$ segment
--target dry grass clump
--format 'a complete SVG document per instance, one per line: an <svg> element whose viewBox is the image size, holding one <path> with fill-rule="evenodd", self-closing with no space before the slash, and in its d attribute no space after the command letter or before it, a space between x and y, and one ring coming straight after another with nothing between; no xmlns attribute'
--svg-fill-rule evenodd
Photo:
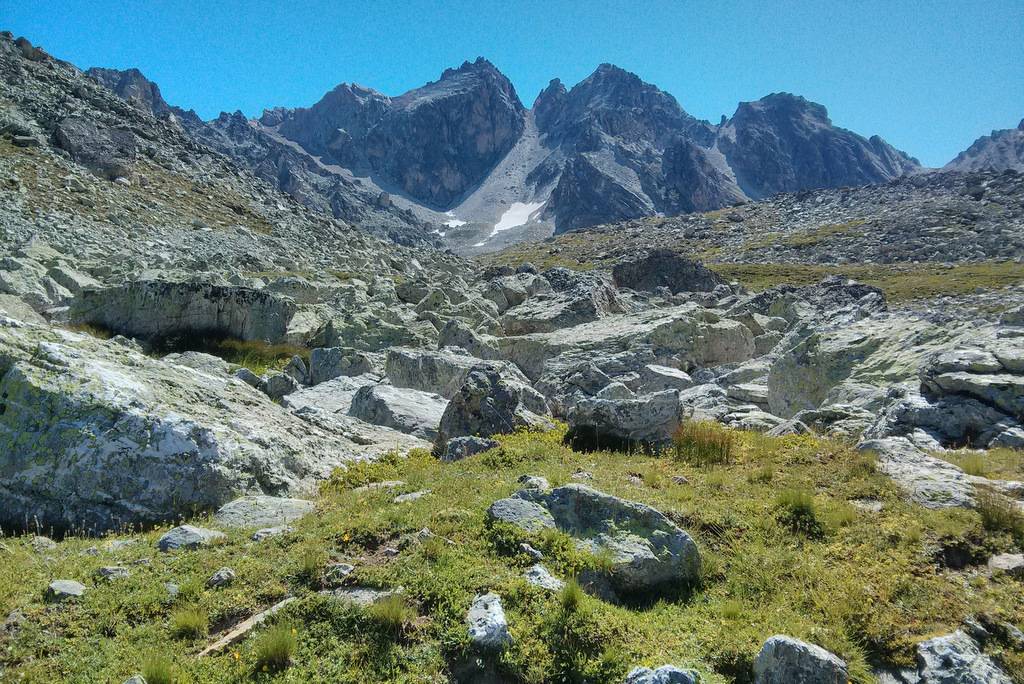
<svg viewBox="0 0 1024 684"><path fill-rule="evenodd" d="M734 432L714 421L695 421L687 420L680 425L673 437L673 446L675 458L696 466L705 466L727 464L731 462L736 440Z"/></svg>

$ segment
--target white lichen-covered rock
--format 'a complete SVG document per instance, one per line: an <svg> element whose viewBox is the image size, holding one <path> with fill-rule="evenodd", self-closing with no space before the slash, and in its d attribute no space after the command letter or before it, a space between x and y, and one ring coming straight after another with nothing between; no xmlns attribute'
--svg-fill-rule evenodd
<svg viewBox="0 0 1024 684"><path fill-rule="evenodd" d="M468 634L472 645L480 650L493 652L502 650L512 642L500 597L493 593L487 593L474 598L467 615Z"/></svg>
<svg viewBox="0 0 1024 684"><path fill-rule="evenodd" d="M427 440L433 440L437 435L437 429L448 403L442 396L414 389L402 388L382 384L364 386L358 390L354 396L349 411L349 415L372 424L388 427Z"/></svg>
<svg viewBox="0 0 1024 684"><path fill-rule="evenodd" d="M699 684L700 678L697 672L692 670L684 670L671 665L665 665L654 669L643 667L636 667L627 674L623 684Z"/></svg>
<svg viewBox="0 0 1024 684"><path fill-rule="evenodd" d="M284 494L308 492L337 465L358 456L355 443L302 421L237 379L156 360L113 342L106 343L84 335L32 326L0 327L0 447L7 459L0 475L0 524L17 527L33 519L46 526L106 529L123 523L160 521L215 508L243 494Z"/></svg>
<svg viewBox="0 0 1024 684"><path fill-rule="evenodd" d="M888 387L898 383L916 380L921 367L931 355L952 345L975 331L932 324L919 319L890 316L869 318L835 328L811 333L773 362L767 381L769 410L775 414L788 419L803 409L815 409L824 405L848 403L874 409L882 405Z"/></svg>
<svg viewBox="0 0 1024 684"><path fill-rule="evenodd" d="M878 460L878 469L896 482L907 494L912 501L929 508L969 507L973 505L974 490L970 477L955 465L929 455L905 438L894 437L890 438L866 440L858 444L858 450L876 453Z"/></svg>
<svg viewBox="0 0 1024 684"><path fill-rule="evenodd" d="M570 535L578 547L592 553L607 553L612 561L607 575L616 590L625 593L636 593L695 580L700 571L700 556L694 540L660 512L647 505L622 499L579 484L570 484L547 491L540 489L523 489L511 497L494 502L488 511L489 518L512 524L533 533L548 528L555 528Z"/></svg>
<svg viewBox="0 0 1024 684"><path fill-rule="evenodd" d="M46 599L51 602L61 602L78 599L83 597L87 589L83 584L73 580L54 580L48 586L46 593Z"/></svg>
<svg viewBox="0 0 1024 684"><path fill-rule="evenodd" d="M296 520L312 512L315 508L314 502L302 499L257 495L238 498L222 506L215 514L214 521L219 525L232 528L266 528L282 525Z"/></svg>
<svg viewBox="0 0 1024 684"><path fill-rule="evenodd" d="M987 656L981 652L977 643L961 630L951 634L934 638L919 644L917 655L917 678L914 684L1011 684L1012 679Z"/></svg>
<svg viewBox="0 0 1024 684"><path fill-rule="evenodd" d="M526 581L532 585L552 592L561 590L565 585L563 581L555 577L549 572L545 566L538 563L525 570L523 577Z"/></svg>
<svg viewBox="0 0 1024 684"><path fill-rule="evenodd" d="M848 684L848 675L846 663L835 655L816 645L807 643L791 637L782 635L774 635L766 641L754 662L755 680L757 684Z"/></svg>

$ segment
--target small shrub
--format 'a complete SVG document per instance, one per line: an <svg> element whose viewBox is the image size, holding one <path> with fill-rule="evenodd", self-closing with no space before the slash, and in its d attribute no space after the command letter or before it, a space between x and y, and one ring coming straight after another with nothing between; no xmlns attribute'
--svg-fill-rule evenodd
<svg viewBox="0 0 1024 684"><path fill-rule="evenodd" d="M821 519L828 528L832 530L836 530L853 524L857 519L857 511L854 506L844 501L830 501L824 508L820 515Z"/></svg>
<svg viewBox="0 0 1024 684"><path fill-rule="evenodd" d="M780 522L795 532L802 533L810 537L820 536L823 530L821 523L818 519L812 492L797 488L790 488L780 492L776 501L777 517Z"/></svg>
<svg viewBox="0 0 1024 684"><path fill-rule="evenodd" d="M172 662L164 656L158 655L151 655L144 660L141 669L141 673L147 684L172 684L176 681L175 672Z"/></svg>
<svg viewBox="0 0 1024 684"><path fill-rule="evenodd" d="M266 630L260 637L255 647L255 666L257 671L276 672L282 671L290 665L297 647L297 632L291 625L279 623Z"/></svg>
<svg viewBox="0 0 1024 684"><path fill-rule="evenodd" d="M976 509L981 517L984 529L991 532L1008 532L1019 538L1024 538L1024 515L1019 511L1014 502L1002 495L985 488L977 488L976 493Z"/></svg>
<svg viewBox="0 0 1024 684"><path fill-rule="evenodd" d="M706 466L731 463L735 440L735 433L714 421L688 421L682 423L673 436L673 445L675 458L697 466Z"/></svg>
<svg viewBox="0 0 1024 684"><path fill-rule="evenodd" d="M405 631L408 625L416 619L417 613L404 597L399 595L392 595L375 602L367 608L367 614L383 635L395 639L399 638Z"/></svg>
<svg viewBox="0 0 1024 684"><path fill-rule="evenodd" d="M172 635L178 638L195 639L205 636L208 630L208 617L205 611L196 607L185 607L173 611L170 617L171 631Z"/></svg>
<svg viewBox="0 0 1024 684"><path fill-rule="evenodd" d="M314 584L320 577L321 571L326 561L326 555L323 551L313 548L306 548L300 556L300 565L297 575L300 580L307 584Z"/></svg>
<svg viewBox="0 0 1024 684"><path fill-rule="evenodd" d="M584 595L583 589L575 578L570 578L564 585L560 591L558 597L559 606L562 612L568 614L578 612L582 604Z"/></svg>

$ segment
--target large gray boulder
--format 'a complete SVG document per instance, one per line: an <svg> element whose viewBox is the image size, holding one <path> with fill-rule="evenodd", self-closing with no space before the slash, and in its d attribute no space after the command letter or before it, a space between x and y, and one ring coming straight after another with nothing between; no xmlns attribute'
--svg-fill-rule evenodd
<svg viewBox="0 0 1024 684"><path fill-rule="evenodd" d="M497 501L488 509L489 518L512 524L531 532L536 532L545 528L555 528L570 535L578 547L592 553L609 553L611 560L608 578L616 590L625 594L644 592L692 581L699 576L700 556L694 540L660 512L647 505L622 499L579 484L570 484L548 491L537 489L524 489L509 498Z"/></svg>
<svg viewBox="0 0 1024 684"><path fill-rule="evenodd" d="M432 440L437 437L437 430L448 403L444 398L436 394L382 384L362 386L354 395L349 411L349 415L372 424L385 426L427 440Z"/></svg>
<svg viewBox="0 0 1024 684"><path fill-rule="evenodd" d="M627 674L623 684L699 684L700 680L699 674L693 670L684 670L671 665L665 665L654 669L643 667L636 667Z"/></svg>
<svg viewBox="0 0 1024 684"><path fill-rule="evenodd" d="M432 350L397 347L388 350L385 366L385 374L394 386L438 394L449 399L455 396L465 382L471 370L478 367L494 369L506 378L521 385L528 385L529 381L512 363L497 361L484 361L453 348Z"/></svg>
<svg viewBox="0 0 1024 684"><path fill-rule="evenodd" d="M1010 684L1013 680L987 656L982 653L977 643L966 634L959 630L951 634L934 638L919 644L917 652L917 679L914 684Z"/></svg>
<svg viewBox="0 0 1024 684"><path fill-rule="evenodd" d="M857 449L875 453L878 458L878 469L894 480L905 492L912 501L928 508L972 507L974 503L974 490L970 477L955 465L929 455L902 436L887 438L865 440L859 443Z"/></svg>
<svg viewBox="0 0 1024 684"><path fill-rule="evenodd" d="M112 287L84 289L74 301L69 316L73 322L91 324L125 336L159 340L224 336L244 340L281 341L285 336L289 324L297 309L293 301L266 291L243 287L215 285L207 282L172 282L160 280L143 280Z"/></svg>
<svg viewBox="0 0 1024 684"><path fill-rule="evenodd" d="M182 549L192 550L215 543L226 538L224 534L218 531L189 525L183 525L171 529L159 538L157 544L158 549L165 552Z"/></svg>
<svg viewBox="0 0 1024 684"><path fill-rule="evenodd" d="M125 523L155 523L216 508L244 494L284 495L313 492L317 481L359 453L356 443L307 423L237 379L153 359L124 346L83 335L7 322L0 326L0 449L7 457L0 475L0 526L19 527L34 519L46 527L105 530Z"/></svg>
<svg viewBox="0 0 1024 684"><path fill-rule="evenodd" d="M238 498L222 506L215 514L214 521L219 525L232 528L268 528L282 525L299 519L315 510L315 503L309 500L258 495Z"/></svg>
<svg viewBox="0 0 1024 684"><path fill-rule="evenodd" d="M310 353L309 384L316 385L343 376L357 376L376 372L371 358L365 353L354 349L338 347L314 348Z"/></svg>
<svg viewBox="0 0 1024 684"><path fill-rule="evenodd" d="M568 418L571 440L582 448L596 448L611 447L621 443L655 446L670 443L681 422L681 408L678 391L671 389L630 399L607 399L594 397L579 401L570 412Z"/></svg>
<svg viewBox="0 0 1024 684"><path fill-rule="evenodd" d="M686 292L709 292L726 282L720 276L705 267L698 261L688 259L675 252L665 249L657 249L636 258L618 263L613 269L612 274L616 287L650 291L665 287L673 293Z"/></svg>
<svg viewBox="0 0 1024 684"><path fill-rule="evenodd" d="M491 652L501 651L512 642L500 597L493 593L487 593L474 598L466 618L470 643L479 650Z"/></svg>
<svg viewBox="0 0 1024 684"><path fill-rule="evenodd" d="M462 386L448 404L440 420L439 431L439 445L453 437L468 436L486 437L497 434L509 433L523 427L541 427L549 424L545 416L550 415L546 400L535 389L505 377L497 370L485 364L471 370Z"/></svg>
<svg viewBox="0 0 1024 684"><path fill-rule="evenodd" d="M754 662L755 684L845 684L849 681L846 663L835 655L816 645L807 643L791 637L782 635L774 635L766 641Z"/></svg>

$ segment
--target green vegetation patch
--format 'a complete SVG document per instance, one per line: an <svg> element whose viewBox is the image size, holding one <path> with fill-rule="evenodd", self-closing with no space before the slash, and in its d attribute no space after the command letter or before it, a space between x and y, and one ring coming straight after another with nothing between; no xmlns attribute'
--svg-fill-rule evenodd
<svg viewBox="0 0 1024 684"><path fill-rule="evenodd" d="M166 528L131 535L138 543L113 551L104 539L68 537L53 550L36 551L30 537L4 538L0 547L0 616L16 610L23 616L0 650L0 670L14 682L120 682L140 671L151 681L204 682L446 682L473 661L464 618L474 595L492 590L501 596L514 643L489 663L502 682L620 682L631 666L671 664L699 669L705 682L750 681L751 664L765 638L781 632L819 644L846 659L854 682L872 682L868 662L912 663L917 641L954 630L967 615L984 615L1024 627L1024 594L1017 579L987 576L977 564L956 569L943 562L943 549L963 550L976 564L993 554L1020 549L1012 519L999 509L933 511L909 504L868 458L844 444L802 436L778 437L732 432L729 458L679 458L669 449L660 456L608 451L577 453L563 444L564 430L503 436L500 447L459 462L443 465L423 450L340 471L323 487L316 513L294 523L294 532L254 543L246 530L229 532L226 543L194 551L159 553L154 542ZM693 536L703 557L700 583L664 593L641 605L611 605L583 592L571 577L606 566L610 559L584 552L558 529L534 535L486 521L489 504L518 490L520 475L544 476L555 486L578 480L580 471L592 474L586 483L608 493L652 505ZM403 590L398 598L364 608L318 593L335 582L329 568L340 561L356 568L341 584ZM241 641L208 657L197 654L231 627L289 596L294 600ZM521 575L534 561L518 547L524 540L543 552L548 570L569 583L561 593L534 588ZM45 586L55 578L81 580L88 588L82 600L55 605L44 603ZM224 565L234 569L238 578L228 587L206 588L207 577ZM111 581L94 579L97 568L111 565L129 567L130 577ZM1016 677L1024 677L1024 658L1005 650L998 654ZM430 494L396 505L395 495L428 489ZM386 480L398 481L389 487L357 488Z"/></svg>

